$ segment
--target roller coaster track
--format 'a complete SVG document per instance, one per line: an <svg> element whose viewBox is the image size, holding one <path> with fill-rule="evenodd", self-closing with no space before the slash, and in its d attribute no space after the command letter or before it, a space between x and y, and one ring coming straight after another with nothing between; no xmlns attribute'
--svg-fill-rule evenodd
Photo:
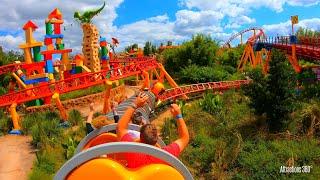
<svg viewBox="0 0 320 180"><path fill-rule="evenodd" d="M0 66L0 75L7 73L13 72L19 69L22 64L23 63L17 63L13 64L10 64L2 66Z"/></svg>
<svg viewBox="0 0 320 180"><path fill-rule="evenodd" d="M83 89L92 86L105 83L104 82L108 79L112 81L117 80L138 74L142 71L146 71L160 67L157 62L154 58L149 58L149 60L142 61L126 66L119 67L114 69L110 71L104 70L99 72L93 73L89 73L83 74L63 80L58 81L54 83L50 83L41 85L31 88L7 94L0 97L0 107L8 106L14 103L18 104L41 98L50 97L56 92L60 94L66 93L72 91Z"/></svg>
<svg viewBox="0 0 320 180"><path fill-rule="evenodd" d="M252 27L247 29L246 29L237 33L233 35L224 43L222 47L225 48L229 48L230 46L231 41L232 41L239 36L241 36L241 38L243 34L247 32L254 31L254 34L249 40L252 41L256 39L261 36L265 36L263 29L256 27ZM259 31L258 36L256 33L255 35L255 31Z"/></svg>
<svg viewBox="0 0 320 180"><path fill-rule="evenodd" d="M128 57L124 58L118 58L110 61L110 64L123 63L121 64L128 63L132 63L137 62L146 61L150 59L150 57ZM19 69L21 68L19 67L25 63L13 63L15 64L10 64L2 66L0 66L0 75L7 73L14 72Z"/></svg>
<svg viewBox="0 0 320 180"><path fill-rule="evenodd" d="M306 38L300 37L296 45L296 56L298 57L310 59L320 61L320 39L318 38ZM281 50L287 53L288 54L292 54L292 45L294 44L291 44L288 36L284 36L282 37L270 38L258 41L258 43L262 43L265 47L270 49L273 48Z"/></svg>
<svg viewBox="0 0 320 180"><path fill-rule="evenodd" d="M229 81L213 82L196 84L188 85L170 89L167 90L162 94L158 97L161 101L166 101L171 99L175 99L183 95L187 94L196 93L200 93L209 90L220 91L224 91L232 89L238 89L243 85L249 84L251 80L237 80L235 81Z"/></svg>

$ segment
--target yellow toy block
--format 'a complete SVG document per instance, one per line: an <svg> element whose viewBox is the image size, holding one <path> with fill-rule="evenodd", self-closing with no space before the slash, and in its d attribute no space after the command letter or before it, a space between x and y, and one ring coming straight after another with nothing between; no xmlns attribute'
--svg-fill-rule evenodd
<svg viewBox="0 0 320 180"><path fill-rule="evenodd" d="M65 64L67 64L69 61L68 53L64 53L63 52L61 61Z"/></svg>
<svg viewBox="0 0 320 180"><path fill-rule="evenodd" d="M30 80L35 79L48 77L48 73L43 73L45 74L38 74L27 77L26 80Z"/></svg>
<svg viewBox="0 0 320 180"><path fill-rule="evenodd" d="M62 44L62 38L57 38L56 40L56 44Z"/></svg>
<svg viewBox="0 0 320 180"><path fill-rule="evenodd" d="M54 50L54 45L53 44L49 44L48 46L47 44L47 50L48 50L51 51L49 50Z"/></svg>
<svg viewBox="0 0 320 180"><path fill-rule="evenodd" d="M24 51L24 56L26 65L27 64L31 64L32 62L32 57L30 48L25 48Z"/></svg>
<svg viewBox="0 0 320 180"><path fill-rule="evenodd" d="M34 43L29 44L31 43L23 44L19 45L19 48L22 49L35 47L39 46L43 46L43 43L41 42L32 42Z"/></svg>
<svg viewBox="0 0 320 180"><path fill-rule="evenodd" d="M25 30L26 43L29 44L31 44L36 41L34 39L33 36L33 32L31 28L27 28L29 29Z"/></svg>
<svg viewBox="0 0 320 180"><path fill-rule="evenodd" d="M51 72L49 75L48 73L48 77L50 80L54 80L54 76Z"/></svg>

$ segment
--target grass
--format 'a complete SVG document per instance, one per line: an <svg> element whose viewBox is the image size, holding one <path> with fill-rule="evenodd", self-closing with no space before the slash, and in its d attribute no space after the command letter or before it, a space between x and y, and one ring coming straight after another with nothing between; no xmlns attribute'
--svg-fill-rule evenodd
<svg viewBox="0 0 320 180"><path fill-rule="evenodd" d="M42 112L31 114L25 116L22 122L22 127L25 134L32 136L32 144L37 150L36 155L37 159L34 163L33 169L29 175L29 179L33 180L44 179L52 179L54 175L58 170L67 160L73 156L76 146L85 135L85 129L80 112L76 110L69 111L69 115L70 123L75 127L68 129L64 129L59 126L60 118L58 112Z"/></svg>
<svg viewBox="0 0 320 180"><path fill-rule="evenodd" d="M85 89L74 91L64 94L62 94L60 98L62 101L65 100L77 98L89 95L94 94L101 92L103 92L105 89L106 88L102 85L96 85L98 86L93 86Z"/></svg>
<svg viewBox="0 0 320 180"><path fill-rule="evenodd" d="M5 114L3 110L0 110L0 135L4 135L6 134L12 129L13 125L11 119Z"/></svg>

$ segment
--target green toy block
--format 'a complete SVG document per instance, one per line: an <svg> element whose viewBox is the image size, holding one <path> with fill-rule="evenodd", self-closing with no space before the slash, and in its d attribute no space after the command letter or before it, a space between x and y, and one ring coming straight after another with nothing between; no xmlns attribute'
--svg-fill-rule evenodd
<svg viewBox="0 0 320 180"><path fill-rule="evenodd" d="M80 66L76 66L75 69L77 74L80 73L82 73L82 67Z"/></svg>
<svg viewBox="0 0 320 180"><path fill-rule="evenodd" d="M36 62L40 62L41 60L40 46L36 46L38 47L33 47L33 51L34 61Z"/></svg>
<svg viewBox="0 0 320 180"><path fill-rule="evenodd" d="M64 44L56 44L56 49L59 50L63 50L64 48Z"/></svg>
<svg viewBox="0 0 320 180"><path fill-rule="evenodd" d="M46 34L48 35L52 35L53 31L52 26L52 24L48 22L47 24L46 22Z"/></svg>
<svg viewBox="0 0 320 180"><path fill-rule="evenodd" d="M101 56L104 56L108 54L108 51L106 47L101 47Z"/></svg>

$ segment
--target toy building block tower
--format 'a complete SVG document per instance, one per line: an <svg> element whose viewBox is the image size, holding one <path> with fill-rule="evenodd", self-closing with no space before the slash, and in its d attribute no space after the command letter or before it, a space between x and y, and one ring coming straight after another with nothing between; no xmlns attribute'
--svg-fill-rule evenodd
<svg viewBox="0 0 320 180"><path fill-rule="evenodd" d="M32 48L35 62L37 62L41 61L40 47L44 44L41 42L37 42L33 37L33 31L38 28L32 21L28 21L23 27L23 29L25 32L26 43L24 44L22 44L18 47L24 50L24 54L25 62L26 64L30 64L33 63L32 58L33 60L31 50Z"/></svg>
<svg viewBox="0 0 320 180"><path fill-rule="evenodd" d="M84 64L91 69L91 72L99 72L101 69L100 61L99 56L99 33L95 25L88 23L83 23L82 26L84 34L83 35L83 46L82 51L85 57L85 59Z"/></svg>
<svg viewBox="0 0 320 180"><path fill-rule="evenodd" d="M44 71L45 64L44 63L41 59L40 49L43 44L42 42L37 42L33 37L33 31L38 28L32 21L28 21L23 27L23 29L25 32L26 39L26 43L19 46L19 48L23 49L24 51L25 64L21 65L21 68L25 69L26 75L20 70L17 71L19 77L14 77L23 84L29 85L42 82L47 82L48 80L47 75ZM32 53L31 51L32 48ZM32 56L33 53L33 58Z"/></svg>
<svg viewBox="0 0 320 180"><path fill-rule="evenodd" d="M48 16L48 17L45 22L46 24L46 32L45 39L44 41L47 48L46 51L41 52L44 56L44 60L46 65L46 71L49 75L50 80L54 81L53 72L54 74L53 59L53 54L61 54L61 66L60 71L67 71L66 75L67 74L70 75L69 71L73 70L72 69L69 59L69 53L73 50L69 49L64 49L63 39L63 35L61 32L61 25L63 24L62 13L56 7ZM54 38L55 40L55 45L54 47L53 40Z"/></svg>
<svg viewBox="0 0 320 180"><path fill-rule="evenodd" d="M100 40L100 58L102 62L102 65L104 69L109 68L109 50L108 50L106 38L101 37Z"/></svg>

